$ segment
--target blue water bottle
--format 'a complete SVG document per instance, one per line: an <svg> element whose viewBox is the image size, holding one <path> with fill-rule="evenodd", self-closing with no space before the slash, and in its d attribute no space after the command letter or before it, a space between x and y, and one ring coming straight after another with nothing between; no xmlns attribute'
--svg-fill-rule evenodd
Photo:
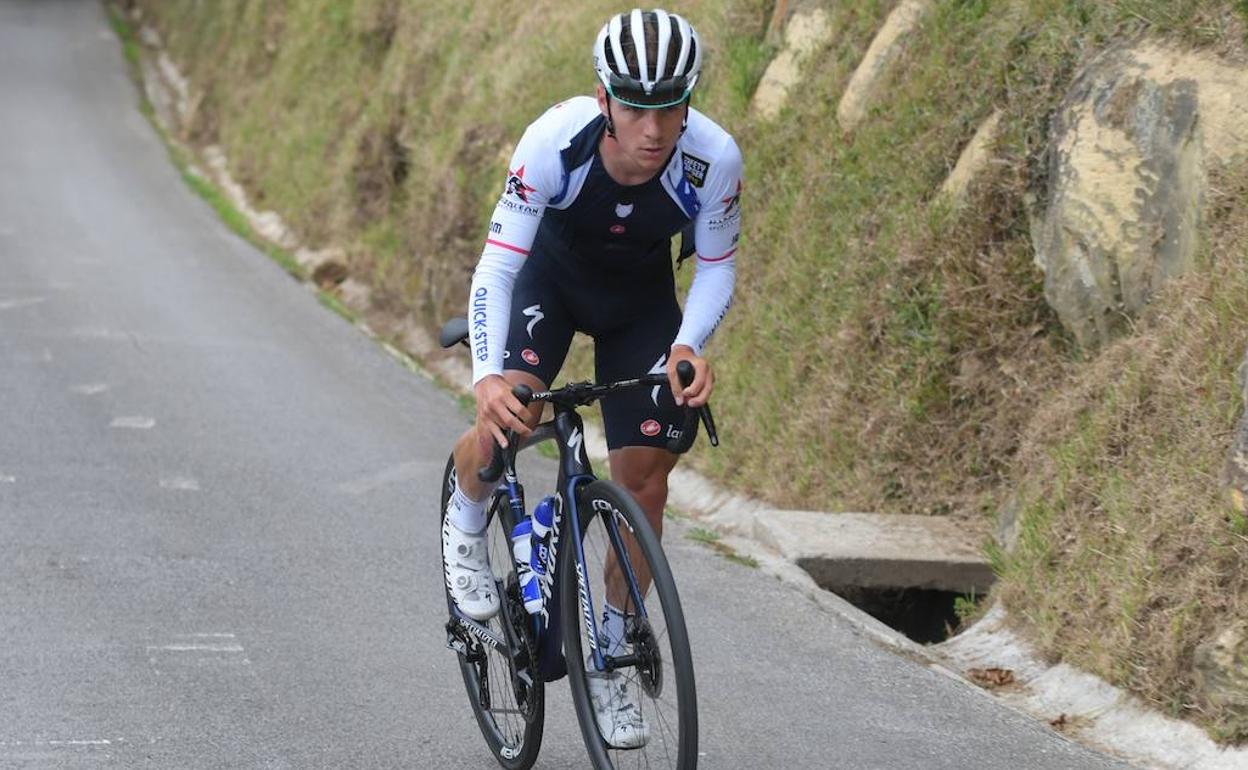
<svg viewBox="0 0 1248 770"><path fill-rule="evenodd" d="M541 589L538 577L531 568L533 556L532 519L526 518L516 524L512 533L512 550L517 569L521 594L526 612L532 614L540 612L542 605Z"/></svg>
<svg viewBox="0 0 1248 770"><path fill-rule="evenodd" d="M531 569L539 576L545 576L547 569L547 538L553 526L556 499L552 496L546 496L535 507L531 521L532 543L531 550L532 556Z"/></svg>

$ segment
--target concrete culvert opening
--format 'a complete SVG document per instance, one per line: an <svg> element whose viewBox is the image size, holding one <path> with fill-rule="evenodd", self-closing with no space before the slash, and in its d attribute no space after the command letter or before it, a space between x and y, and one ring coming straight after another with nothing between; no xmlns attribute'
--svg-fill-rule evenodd
<svg viewBox="0 0 1248 770"><path fill-rule="evenodd" d="M973 611L977 600L986 596L996 577L981 545L989 534L976 528L974 523L948 517L890 514L771 511L756 517L756 530L773 548L808 573L819 586L836 593L880 621L922 644L941 642L960 626L960 619Z"/></svg>
<svg viewBox="0 0 1248 770"><path fill-rule="evenodd" d="M868 614L914 641L924 644L940 643L958 631L963 617L973 612L977 604L983 600L995 579L990 567L983 562L914 560L903 561L859 555L852 557L816 557L799 559L797 563L822 587L837 594Z"/></svg>
<svg viewBox="0 0 1248 770"><path fill-rule="evenodd" d="M919 588L879 588L844 586L832 590L855 606L916 642L930 644L941 642L957 631L960 623L959 608L973 603L972 599L957 592Z"/></svg>

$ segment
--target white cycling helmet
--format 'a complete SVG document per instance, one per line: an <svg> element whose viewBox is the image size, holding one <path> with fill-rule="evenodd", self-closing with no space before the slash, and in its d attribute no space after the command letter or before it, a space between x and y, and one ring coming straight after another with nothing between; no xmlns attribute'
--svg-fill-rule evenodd
<svg viewBox="0 0 1248 770"><path fill-rule="evenodd" d="M612 18L600 31L594 47L594 65L597 76L611 97L630 106L644 108L658 108L676 105L688 99L699 77L702 57L701 45L692 26L681 16L658 9L646 12L635 9Z"/></svg>

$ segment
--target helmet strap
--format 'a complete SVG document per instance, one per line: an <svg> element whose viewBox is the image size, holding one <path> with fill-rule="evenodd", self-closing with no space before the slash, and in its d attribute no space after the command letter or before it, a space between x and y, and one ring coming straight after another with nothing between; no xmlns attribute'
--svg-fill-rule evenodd
<svg viewBox="0 0 1248 770"><path fill-rule="evenodd" d="M606 132L609 137L613 139L616 139L615 125L611 111L611 103L612 99L608 94L607 101L607 117Z"/></svg>

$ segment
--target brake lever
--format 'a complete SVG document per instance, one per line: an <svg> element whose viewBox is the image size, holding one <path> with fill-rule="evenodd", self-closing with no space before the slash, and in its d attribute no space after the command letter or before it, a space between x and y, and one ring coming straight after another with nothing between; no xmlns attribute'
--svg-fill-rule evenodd
<svg viewBox="0 0 1248 770"><path fill-rule="evenodd" d="M713 447L717 447L719 442L714 420L710 410L709 404L694 408L687 408L685 418L680 437L669 442L667 448L674 454L683 454L691 448L696 439L699 420L706 427L708 440ZM693 381L695 374L694 366L687 360L682 360L677 365L677 377L683 387L688 387Z"/></svg>
<svg viewBox="0 0 1248 770"><path fill-rule="evenodd" d="M698 407L696 411L707 431L707 438L712 447L719 447L719 441L715 424L709 405L708 404Z"/></svg>
<svg viewBox="0 0 1248 770"><path fill-rule="evenodd" d="M485 483L496 483L501 476L505 468L505 458L503 449L495 441L491 461L489 465L478 470L477 475L480 480ZM528 385L518 384L512 388L512 394L521 402L522 406L528 406L532 400L534 393ZM506 436L509 447L515 447L516 435L514 430L508 429Z"/></svg>

